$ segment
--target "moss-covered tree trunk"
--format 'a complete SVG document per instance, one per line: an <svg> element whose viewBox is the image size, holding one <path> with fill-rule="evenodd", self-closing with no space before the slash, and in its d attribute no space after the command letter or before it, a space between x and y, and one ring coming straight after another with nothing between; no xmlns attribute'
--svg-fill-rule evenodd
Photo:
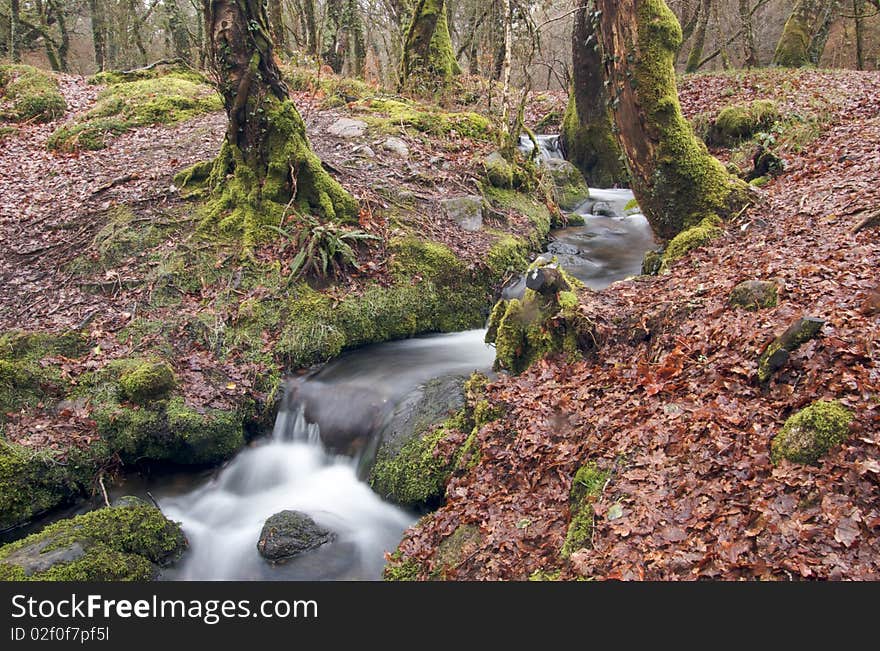
<svg viewBox="0 0 880 651"><path fill-rule="evenodd" d="M745 183L728 174L719 161L710 155L704 144L695 136L680 110L673 59L681 45L682 32L676 17L662 0L596 0L602 42L605 49L605 72L611 99L611 105L620 143L628 160L634 194L658 236L667 239L701 223L705 219L723 217L742 208L748 202L749 194Z"/></svg>
<svg viewBox="0 0 880 651"><path fill-rule="evenodd" d="M400 76L401 89L417 92L435 92L448 86L461 71L456 59L448 26L445 0L418 0L413 10L411 22L404 43Z"/></svg>
<svg viewBox="0 0 880 651"><path fill-rule="evenodd" d="M267 236L264 225L278 223L284 208L290 204L329 220L347 220L356 217L357 203L329 174L311 149L305 133L305 124L292 101L275 62L266 9L262 0L203 0L211 66L217 78L228 118L226 137L209 179L215 198L210 218L224 217L220 223L221 229L241 233L246 247Z"/></svg>
<svg viewBox="0 0 880 651"><path fill-rule="evenodd" d="M712 0L701 0L698 10L699 18L696 27L693 40L687 61L685 73L693 73L698 70L702 61L709 19L712 7Z"/></svg>
<svg viewBox="0 0 880 651"><path fill-rule="evenodd" d="M578 167L591 187L610 187L626 183L628 176L623 155L614 133L612 117L604 81L602 62L602 50L595 27L594 1L590 0L580 0L572 33L573 86L563 121L561 139L567 159Z"/></svg>
<svg viewBox="0 0 880 651"><path fill-rule="evenodd" d="M775 65L786 67L802 67L810 65L810 46L812 41L814 26L827 0L797 0L792 12L784 26L782 34L776 48L773 61Z"/></svg>

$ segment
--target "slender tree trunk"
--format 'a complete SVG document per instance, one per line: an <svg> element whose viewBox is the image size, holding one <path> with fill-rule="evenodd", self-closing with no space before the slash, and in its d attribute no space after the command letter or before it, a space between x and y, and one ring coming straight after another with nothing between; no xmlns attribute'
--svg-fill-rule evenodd
<svg viewBox="0 0 880 651"><path fill-rule="evenodd" d="M603 73L603 50L596 29L594 5L593 0L580 0L572 33L572 68L573 84L562 126L562 145L568 159L580 169L588 183L593 187L610 187L624 183L628 176L620 147L613 129L613 125Z"/></svg>
<svg viewBox="0 0 880 651"><path fill-rule="evenodd" d="M164 6L166 17L166 28L168 37L173 55L184 60L189 61L191 56L191 42L190 35L186 27L186 19L178 4L178 0L164 0Z"/></svg>
<svg viewBox="0 0 880 651"><path fill-rule="evenodd" d="M837 17L840 7L840 0L826 0L821 8L817 22L813 30L813 36L810 42L809 53L810 61L814 66L818 66L824 53L825 47L829 37L832 24Z"/></svg>
<svg viewBox="0 0 880 651"><path fill-rule="evenodd" d="M60 41L57 47L58 62L60 72L68 72L68 56L70 48L70 36L66 20L65 12L63 4L57 0L51 0L49 7L51 8L53 20L58 26Z"/></svg>
<svg viewBox="0 0 880 651"><path fill-rule="evenodd" d="M856 62L858 70L864 70L864 46L863 41L864 37L863 28L864 13L866 4L864 0L853 0L854 22L856 53Z"/></svg>
<svg viewBox="0 0 880 651"><path fill-rule="evenodd" d="M605 50L604 59L613 115L621 146L628 159L634 193L657 235L668 240L682 231L739 210L749 201L747 184L728 174L720 162L710 155L704 144L696 138L682 114L677 93L674 60L681 43L681 28L675 16L662 0L596 0L602 44Z"/></svg>
<svg viewBox="0 0 880 651"><path fill-rule="evenodd" d="M9 55L13 63L20 63L21 59L19 45L18 45L20 26L20 0L11 0L10 13Z"/></svg>
<svg viewBox="0 0 880 651"><path fill-rule="evenodd" d="M268 10L271 32L275 46L280 53L287 54L286 29L284 21L283 0L268 0Z"/></svg>
<svg viewBox="0 0 880 651"><path fill-rule="evenodd" d="M786 22L775 52L773 61L775 65L786 67L802 67L810 64L810 46L814 33L814 26L824 3L823 0L797 0L791 14Z"/></svg>
<svg viewBox="0 0 880 651"><path fill-rule="evenodd" d="M698 70L703 57L703 53L712 4L711 0L701 0L699 11L699 17L694 35L693 41L687 61L685 73L693 73Z"/></svg>
<svg viewBox="0 0 880 651"><path fill-rule="evenodd" d="M508 158L512 157L516 147L515 143L511 141L510 120L510 89L511 67L511 43L512 39L511 28L511 5L510 0L502 0L501 4L503 15L503 38L505 54L502 65L502 94L501 143L502 151Z"/></svg>
<svg viewBox="0 0 880 651"><path fill-rule="evenodd" d="M448 26L445 0L419 0L414 8L412 19L404 43L401 70L401 87L414 92L436 92L446 87L461 71L455 57Z"/></svg>
<svg viewBox="0 0 880 651"><path fill-rule="evenodd" d="M750 0L739 0L739 15L743 33L744 67L751 68L758 66L758 54L756 45Z"/></svg>
<svg viewBox="0 0 880 651"><path fill-rule="evenodd" d="M327 172L310 148L305 132L305 124L289 96L288 91L275 62L268 18L263 0L203 0L211 67L217 79L228 118L226 137L209 179L216 197L212 218L218 218L231 210L220 222L220 228L241 233L246 248L267 237L265 225L278 223L287 205L293 203L299 210L312 212L327 220L353 220L357 214L357 203Z"/></svg>

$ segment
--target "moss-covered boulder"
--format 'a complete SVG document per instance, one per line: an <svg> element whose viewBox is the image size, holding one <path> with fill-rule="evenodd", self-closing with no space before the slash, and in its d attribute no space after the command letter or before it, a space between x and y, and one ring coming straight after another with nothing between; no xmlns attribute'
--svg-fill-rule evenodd
<svg viewBox="0 0 880 651"><path fill-rule="evenodd" d="M137 79L132 81L115 81L99 93L97 102L93 108L75 120L59 127L48 139L47 146L50 150L67 152L100 149L106 146L112 137L138 127L159 124L174 124L210 112L223 109L220 98L211 86L190 76L173 73L161 77Z"/></svg>
<svg viewBox="0 0 880 651"><path fill-rule="evenodd" d="M258 552L267 560L274 563L285 561L300 554L314 550L336 539L336 534L320 526L307 514L295 511L285 510L270 517L265 523L261 531L257 546Z"/></svg>
<svg viewBox="0 0 880 651"><path fill-rule="evenodd" d="M578 300L577 293L583 286L579 281L567 275L555 261L541 255L529 269L526 275L527 288L522 299L501 300L494 307L490 317L486 338L487 342L496 346L496 370L505 370L515 373L521 373L536 361L550 355L562 353L575 360L595 342L592 324L578 313Z"/></svg>
<svg viewBox="0 0 880 651"><path fill-rule="evenodd" d="M757 370L758 379L762 383L769 382L773 375L785 365L789 359L791 354L804 344L820 335L821 331L825 324L824 320L817 317L805 316L796 320L787 328L785 332L768 344L758 359Z"/></svg>
<svg viewBox="0 0 880 651"><path fill-rule="evenodd" d="M722 220L714 214L705 218L697 225L683 231L670 240L664 250L658 271L662 273L668 270L672 263L684 257L690 252L707 244L718 237L723 233Z"/></svg>
<svg viewBox="0 0 880 651"><path fill-rule="evenodd" d="M802 464L816 464L818 460L834 447L842 443L848 438L850 425L854 417L853 413L837 401L818 401L789 417L780 431L771 443L771 458L774 463L778 463L783 459Z"/></svg>
<svg viewBox="0 0 880 651"><path fill-rule="evenodd" d="M57 451L47 451L37 452L5 441L0 438L0 531L20 525L40 514L62 505L86 493L96 467L88 454L71 451L64 460Z"/></svg>
<svg viewBox="0 0 880 651"><path fill-rule="evenodd" d="M545 167L549 172L553 182L554 190L554 197L560 209L564 211L572 211L589 199L589 189L580 170L570 162L558 159L545 160Z"/></svg>
<svg viewBox="0 0 880 651"><path fill-rule="evenodd" d="M167 362L145 362L139 364L122 374L119 381L123 394L126 399L138 404L142 404L165 397L176 386L176 382L173 370Z"/></svg>
<svg viewBox="0 0 880 651"><path fill-rule="evenodd" d="M576 473L572 482L569 505L571 515L570 522L562 549L561 554L564 559L570 558L571 554L580 549L591 547L594 522L593 503L602 492L609 476L608 472L602 470L593 462L580 468Z"/></svg>
<svg viewBox="0 0 880 651"><path fill-rule="evenodd" d="M730 146L747 139L759 132L769 130L781 117L776 103L770 100L756 100L751 102L731 105L721 110L709 128L707 140L709 144L721 146Z"/></svg>
<svg viewBox="0 0 880 651"><path fill-rule="evenodd" d="M751 311L775 307L778 302L778 286L775 282L769 281L750 280L738 284L731 293L728 301L731 306Z"/></svg>
<svg viewBox="0 0 880 651"><path fill-rule="evenodd" d="M105 508L58 522L33 535L0 548L0 580L11 581L146 581L157 578L160 569L176 561L188 544L179 525L166 519L159 509L140 501L128 500L121 506Z"/></svg>
<svg viewBox="0 0 880 651"><path fill-rule="evenodd" d="M67 109L66 101L61 93L58 81L52 74L27 65L1 65L0 70L0 118L18 122L49 122L63 116Z"/></svg>

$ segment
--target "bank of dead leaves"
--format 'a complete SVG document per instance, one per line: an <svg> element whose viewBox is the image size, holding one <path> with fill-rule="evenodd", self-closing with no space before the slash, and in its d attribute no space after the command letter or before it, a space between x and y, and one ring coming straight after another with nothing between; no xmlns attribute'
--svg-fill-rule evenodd
<svg viewBox="0 0 880 651"><path fill-rule="evenodd" d="M731 580L880 579L880 320L875 306L880 280L880 235L876 229L851 232L860 215L880 207L880 78L874 73L804 73L797 76L803 86L816 87L835 81L851 94L848 107L805 152L790 156L788 171L763 189L763 201L729 225L723 238L677 262L670 275L617 283L601 293L582 293L581 310L596 321L601 338L599 350L577 365L555 360L541 362L519 377L502 377L489 388L491 399L506 406L506 415L479 432L480 462L473 470L451 480L445 506L406 533L400 548L404 556L419 561L425 577L438 571L450 579L525 579L538 570L561 570L563 578L646 580ZM790 414L819 399L839 400L856 414L849 438L814 466L769 462L770 442ZM612 474L594 505L595 521L592 543L565 562L559 556L568 525L570 480L578 468L592 461ZM756 360L766 344L802 315L819 316L827 322L821 337L803 346L765 388L756 379ZM775 278L782 290L778 307L754 313L731 308L726 300L739 281ZM477 526L482 534L480 547L457 567L436 567L436 548L463 523ZM694 80L683 102L719 106L731 101L711 94L730 82L706 76Z"/></svg>

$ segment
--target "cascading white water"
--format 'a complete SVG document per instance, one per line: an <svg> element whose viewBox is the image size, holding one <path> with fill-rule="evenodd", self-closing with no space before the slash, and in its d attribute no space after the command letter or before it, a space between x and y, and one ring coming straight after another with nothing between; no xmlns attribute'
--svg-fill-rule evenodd
<svg viewBox="0 0 880 651"><path fill-rule="evenodd" d="M289 403L281 407L272 435L241 452L222 471L183 493L166 484L165 490L153 488L161 508L169 518L181 522L191 547L179 564L162 576L167 580L372 580L380 578L386 551L394 551L405 529L414 522L416 516L382 500L358 476L358 458L329 453L322 441L319 425L306 422L306 403L297 402L298 396L308 395L310 400L321 400L335 412L335 426L347 423L355 430L365 418L365 410L377 401L390 408L426 380L443 375L469 374L475 370L488 370L494 358L493 350L483 343L484 331L475 331L414 339L365 348L340 358L311 378L290 383L299 389ZM256 546L262 526L269 517L283 510L302 511L339 536L333 543L274 566L259 556ZM357 402L344 397L365 394L371 399ZM303 385L314 385L319 391L302 391Z"/></svg>

